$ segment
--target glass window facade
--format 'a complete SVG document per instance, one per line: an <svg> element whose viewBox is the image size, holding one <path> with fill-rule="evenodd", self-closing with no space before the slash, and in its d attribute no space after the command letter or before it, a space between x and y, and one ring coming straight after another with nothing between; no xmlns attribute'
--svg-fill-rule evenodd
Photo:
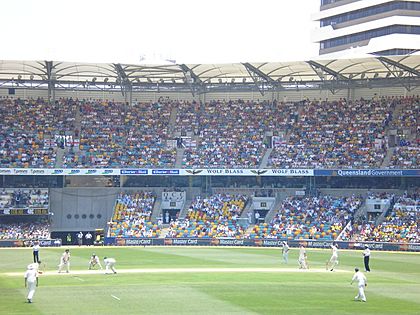
<svg viewBox="0 0 420 315"><path fill-rule="evenodd" d="M386 27L380 28L358 33L353 34L340 37L323 41L319 44L321 49L326 49L339 46L346 45L366 40L377 37L393 34L413 34L420 35L420 26L395 25Z"/></svg>
<svg viewBox="0 0 420 315"><path fill-rule="evenodd" d="M413 49L400 49L396 48L394 49L390 49L376 52L375 55L383 56L398 55L408 55L415 52L417 50Z"/></svg>
<svg viewBox="0 0 420 315"><path fill-rule="evenodd" d="M361 9L326 18L321 20L319 25L322 27L333 25L350 21L379 14L396 10L405 10L420 11L420 2L409 2L399 1L397 2L391 2L379 5Z"/></svg>
<svg viewBox="0 0 420 315"><path fill-rule="evenodd" d="M343 0L321 0L321 4L322 6L330 4L335 3L342 1Z"/></svg>

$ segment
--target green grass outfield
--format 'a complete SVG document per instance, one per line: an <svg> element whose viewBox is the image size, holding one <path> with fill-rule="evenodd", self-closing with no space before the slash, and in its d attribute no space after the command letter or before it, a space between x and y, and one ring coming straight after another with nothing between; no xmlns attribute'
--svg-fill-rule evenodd
<svg viewBox="0 0 420 315"><path fill-rule="evenodd" d="M48 314L90 314L269 314L420 314L420 254L412 253L372 252L371 264L372 272L367 274L369 284L366 290L367 303L353 301L357 291L357 284L350 285L354 267L362 267L362 251L340 251L340 264L335 272L325 272L325 263L330 257L330 250L308 250L310 271L299 271L297 264L297 249L291 249L288 265L282 264L280 248L191 247L71 247L71 274L57 274L58 259L66 247L58 248L41 248L40 255L46 270L39 278L39 285L32 304L26 303L26 291L23 276L27 265L31 262L32 252L30 248L0 249L0 314ZM88 260L93 251L102 259L104 255L116 258L118 275L106 275L100 271L88 272Z"/></svg>

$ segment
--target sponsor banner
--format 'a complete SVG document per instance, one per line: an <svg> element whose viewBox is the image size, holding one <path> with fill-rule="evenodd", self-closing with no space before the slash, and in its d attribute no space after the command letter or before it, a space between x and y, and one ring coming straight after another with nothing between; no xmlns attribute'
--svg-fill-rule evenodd
<svg viewBox="0 0 420 315"><path fill-rule="evenodd" d="M15 168L14 171L14 175L31 175L31 169L19 169Z"/></svg>
<svg viewBox="0 0 420 315"><path fill-rule="evenodd" d="M144 169L124 169L120 170L120 175L148 175L148 170Z"/></svg>
<svg viewBox="0 0 420 315"><path fill-rule="evenodd" d="M0 168L0 175L61 175L65 176L80 175L129 175L184 176L278 176L285 176L289 177L298 176L328 176L351 177L420 177L420 170L400 170L378 169L348 169L338 170L306 169L135 169L128 169L96 168L86 169L54 169L38 168L34 169L28 168Z"/></svg>
<svg viewBox="0 0 420 315"><path fill-rule="evenodd" d="M2 168L0 171L0 175L34 175L38 176L47 175L63 175L67 176L78 175L121 175L123 170L117 169L107 169L103 168L93 169L48 169L44 168L26 169L21 169L17 168L11 169L6 169ZM147 175L147 170L135 170L136 172L141 171L145 171Z"/></svg>
<svg viewBox="0 0 420 315"><path fill-rule="evenodd" d="M340 170L314 170L314 176L330 176L353 177L410 177L408 176L416 177L420 176L420 170L404 170L382 169L344 169Z"/></svg>
<svg viewBox="0 0 420 315"><path fill-rule="evenodd" d="M0 240L0 247L24 247L24 241L22 240Z"/></svg>
<svg viewBox="0 0 420 315"><path fill-rule="evenodd" d="M152 175L178 175L180 174L180 170L178 169L152 169L151 172Z"/></svg>
<svg viewBox="0 0 420 315"><path fill-rule="evenodd" d="M314 170L310 169L44 169L16 169L6 169L2 168L0 171L0 175L61 175L65 176L80 175L156 175L158 176L163 175L178 176L176 175L187 176L193 175L198 176L314 176Z"/></svg>
<svg viewBox="0 0 420 315"><path fill-rule="evenodd" d="M33 240L0 240L0 247L31 247L33 244ZM39 240L39 245L42 247L57 247L61 246L61 239L46 239L44 240Z"/></svg>
<svg viewBox="0 0 420 315"><path fill-rule="evenodd" d="M191 170L185 169L187 170L179 170L182 171L181 175L187 175L224 176L230 175L233 176L314 176L314 170L310 169L197 169Z"/></svg>
<svg viewBox="0 0 420 315"><path fill-rule="evenodd" d="M14 173L14 169L10 168L0 168L0 175L13 175Z"/></svg>
<svg viewBox="0 0 420 315"><path fill-rule="evenodd" d="M285 239L247 239L225 238L167 238L163 239L159 238L124 238L106 237L104 241L104 245L131 246L145 246L147 245L160 246L238 246L271 247L282 247L282 244ZM403 251L420 252L420 243L391 243L369 242L355 242L337 241L338 247L341 249L346 249L363 250L366 245L372 250ZM332 245L333 241L303 240L288 240L289 247L296 248L302 245L309 248L328 248Z"/></svg>

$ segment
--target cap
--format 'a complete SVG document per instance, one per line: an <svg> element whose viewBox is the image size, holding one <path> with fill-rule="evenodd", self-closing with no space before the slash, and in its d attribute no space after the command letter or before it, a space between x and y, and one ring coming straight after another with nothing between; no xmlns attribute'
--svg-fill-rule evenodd
<svg viewBox="0 0 420 315"><path fill-rule="evenodd" d="M28 265L27 268L27 269L31 270L34 269L38 269L38 263L32 263Z"/></svg>

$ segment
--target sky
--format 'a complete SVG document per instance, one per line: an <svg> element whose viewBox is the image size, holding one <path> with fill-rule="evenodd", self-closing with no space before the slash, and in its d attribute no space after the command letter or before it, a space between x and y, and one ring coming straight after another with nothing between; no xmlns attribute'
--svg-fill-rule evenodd
<svg viewBox="0 0 420 315"><path fill-rule="evenodd" d="M318 45L312 42L311 35L317 25L310 16L319 9L320 0L172 0L68 0L16 0L0 2L0 28L2 32L2 43L0 51L0 60L44 60L97 63L156 63L153 61L174 60L178 63L223 63L293 61L308 60L318 56Z"/></svg>

